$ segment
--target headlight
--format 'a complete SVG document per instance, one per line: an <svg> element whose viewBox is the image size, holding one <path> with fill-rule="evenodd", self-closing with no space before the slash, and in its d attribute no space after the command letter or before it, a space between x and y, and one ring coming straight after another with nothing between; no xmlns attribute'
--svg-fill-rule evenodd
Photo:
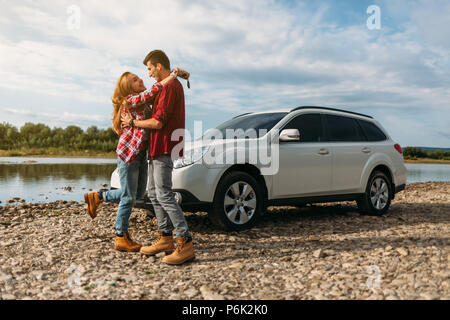
<svg viewBox="0 0 450 320"><path fill-rule="evenodd" d="M201 147L188 150L184 152L184 157L180 159L177 159L174 163L174 168L176 169L184 167L191 165L200 160L201 160L206 153L209 149L209 147L205 146L206 147Z"/></svg>

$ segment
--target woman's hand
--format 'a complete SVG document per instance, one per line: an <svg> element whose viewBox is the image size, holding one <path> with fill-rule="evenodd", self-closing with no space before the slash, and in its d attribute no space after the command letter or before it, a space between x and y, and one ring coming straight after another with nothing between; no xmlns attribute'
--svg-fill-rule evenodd
<svg viewBox="0 0 450 320"><path fill-rule="evenodd" d="M129 124L132 119L133 119L131 114L129 110L127 110L122 112L121 117L122 127L125 128L129 127Z"/></svg>
<svg viewBox="0 0 450 320"><path fill-rule="evenodd" d="M186 71L180 68L176 68L172 71L179 77L187 80L188 78L189 80L190 75L191 74Z"/></svg>

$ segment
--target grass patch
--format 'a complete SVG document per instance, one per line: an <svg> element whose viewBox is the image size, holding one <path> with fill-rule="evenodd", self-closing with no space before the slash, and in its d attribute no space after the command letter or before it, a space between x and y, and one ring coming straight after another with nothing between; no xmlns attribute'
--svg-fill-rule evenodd
<svg viewBox="0 0 450 320"><path fill-rule="evenodd" d="M450 164L450 160L440 159L423 158L409 157L405 157L404 160L405 163L411 163L430 164Z"/></svg>
<svg viewBox="0 0 450 320"><path fill-rule="evenodd" d="M0 150L0 157L25 157L29 156L42 157L77 157L110 158L116 158L117 156L115 152L100 152L92 150L67 150L60 148L31 148L29 149Z"/></svg>
<svg viewBox="0 0 450 320"><path fill-rule="evenodd" d="M96 288L97 285L95 284L91 284L89 285L84 287L84 290L88 291L93 289Z"/></svg>
<svg viewBox="0 0 450 320"><path fill-rule="evenodd" d="M152 270L144 272L148 275L151 274L156 274L160 272L160 270Z"/></svg>

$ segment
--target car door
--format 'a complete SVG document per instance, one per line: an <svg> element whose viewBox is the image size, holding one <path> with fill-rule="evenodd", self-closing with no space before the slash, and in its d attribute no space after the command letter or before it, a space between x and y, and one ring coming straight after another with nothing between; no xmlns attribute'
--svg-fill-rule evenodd
<svg viewBox="0 0 450 320"><path fill-rule="evenodd" d="M333 154L333 185L332 189L334 194L354 193L360 188L361 182L361 177L364 167L373 151L368 144L364 135L356 119L347 116L324 114L327 138L330 142L330 146Z"/></svg>
<svg viewBox="0 0 450 320"><path fill-rule="evenodd" d="M312 195L317 195L330 190L332 186L332 164L331 151L327 142L324 141L324 132L320 113L308 113L296 116L283 127L280 132L285 129L298 129L300 133L300 141L286 142L280 142L279 149L280 160L278 173L274 175L272 187L272 198L291 198Z"/></svg>

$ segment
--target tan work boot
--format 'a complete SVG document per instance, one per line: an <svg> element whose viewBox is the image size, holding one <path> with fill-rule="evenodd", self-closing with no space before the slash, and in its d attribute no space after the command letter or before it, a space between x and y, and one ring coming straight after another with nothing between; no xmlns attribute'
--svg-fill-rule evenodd
<svg viewBox="0 0 450 320"><path fill-rule="evenodd" d="M171 255L163 257L162 262L171 265L179 265L184 263L195 259L194 249L193 245L193 241L187 242L187 238L179 237L176 240L176 249Z"/></svg>
<svg viewBox="0 0 450 320"><path fill-rule="evenodd" d="M100 199L97 192L91 192L93 193L88 193L84 194L85 203L87 204L87 211L91 218L94 219L97 215L97 210L103 201L104 200L100 200Z"/></svg>
<svg viewBox="0 0 450 320"><path fill-rule="evenodd" d="M157 253L164 252L167 254L171 254L175 249L175 247L173 241L173 236L163 236L163 232L158 232L158 238L155 243L154 243L150 246L142 247L140 251L142 254L147 255L156 255Z"/></svg>
<svg viewBox="0 0 450 320"><path fill-rule="evenodd" d="M129 233L125 233L124 232L123 237L120 237L116 236L115 245L115 250L119 251L132 252L139 252L142 246L141 245L134 242L131 238Z"/></svg>

